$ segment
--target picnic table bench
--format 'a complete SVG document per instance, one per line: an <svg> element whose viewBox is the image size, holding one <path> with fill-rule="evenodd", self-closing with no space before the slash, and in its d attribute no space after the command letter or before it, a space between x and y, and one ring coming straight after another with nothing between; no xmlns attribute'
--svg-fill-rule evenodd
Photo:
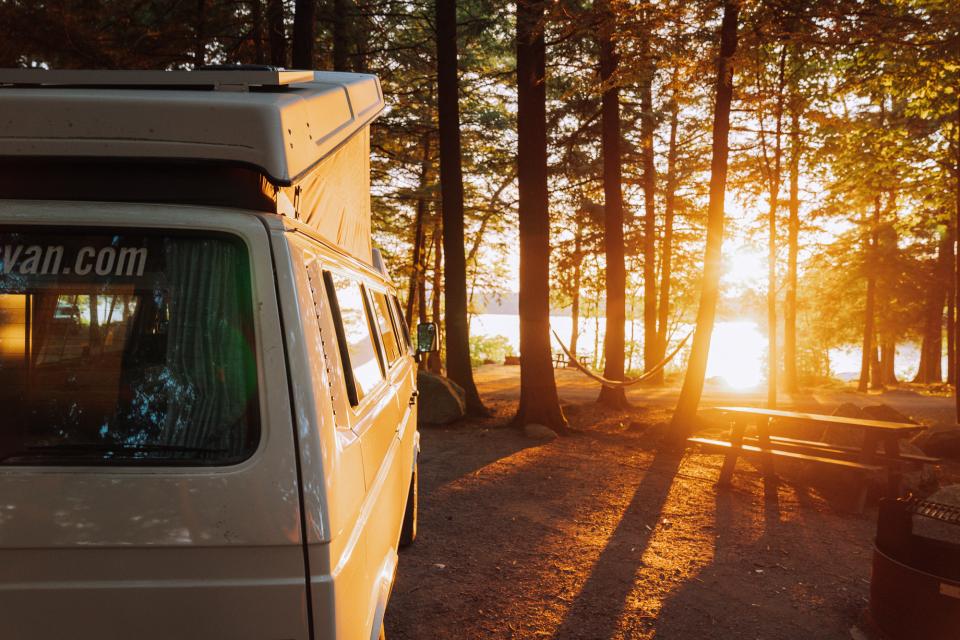
<svg viewBox="0 0 960 640"><path fill-rule="evenodd" d="M866 495L866 473L887 470L889 495L899 497L903 463L938 463L939 459L921 455L901 453L900 441L926 428L921 425L749 407L719 407L715 410L731 418L731 428L729 440L693 436L687 440L692 443L726 449L727 454L722 467L718 484L725 485L730 483L738 455L757 454L761 456L763 473L767 477L774 477L773 458L780 457L846 468L859 472L861 480L856 507L856 511L862 511ZM815 440L805 440L771 434L771 426L777 421L828 426L841 426L861 430L863 434L862 446L857 447L834 444ZM746 436L746 430L750 424L756 425L756 436ZM882 444L882 453L877 449Z"/></svg>

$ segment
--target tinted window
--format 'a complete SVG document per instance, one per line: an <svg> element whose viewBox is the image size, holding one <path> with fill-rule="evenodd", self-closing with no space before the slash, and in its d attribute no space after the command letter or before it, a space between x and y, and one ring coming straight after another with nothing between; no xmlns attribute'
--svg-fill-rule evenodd
<svg viewBox="0 0 960 640"><path fill-rule="evenodd" d="M364 294L360 284L352 279L332 272L330 279L339 308L339 318L334 318L342 325L343 340L346 353L341 349L342 358L349 363L357 394L357 400L361 399L373 389L383 378L383 374L373 337L364 299Z"/></svg>
<svg viewBox="0 0 960 640"><path fill-rule="evenodd" d="M374 309L388 362L392 364L398 360L401 353L399 343L395 332L387 298L383 293L373 292Z"/></svg>
<svg viewBox="0 0 960 640"><path fill-rule="evenodd" d="M0 464L155 464L199 465L236 463L249 456L256 446L259 433L249 263L244 243L226 236L85 230L72 233L0 229L0 399L6 415L0 428Z"/></svg>

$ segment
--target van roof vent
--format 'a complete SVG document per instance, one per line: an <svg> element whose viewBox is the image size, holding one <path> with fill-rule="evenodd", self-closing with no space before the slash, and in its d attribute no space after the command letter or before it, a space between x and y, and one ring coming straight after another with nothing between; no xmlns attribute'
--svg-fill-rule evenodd
<svg viewBox="0 0 960 640"><path fill-rule="evenodd" d="M194 71L184 70L59 70L35 69L0 69L0 85L19 87L79 87L142 88L188 88L239 91L249 90L250 87L281 88L292 84L314 81L314 74L310 71L287 71L274 68L250 65L233 67L213 66Z"/></svg>

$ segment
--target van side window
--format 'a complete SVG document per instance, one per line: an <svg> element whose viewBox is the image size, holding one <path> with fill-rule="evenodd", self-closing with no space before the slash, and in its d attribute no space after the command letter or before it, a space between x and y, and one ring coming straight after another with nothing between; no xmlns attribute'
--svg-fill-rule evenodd
<svg viewBox="0 0 960 640"><path fill-rule="evenodd" d="M374 311L380 331L384 347L387 362L391 365L397 361L401 354L401 349L396 334L391 316L388 302L385 294L371 290L372 295Z"/></svg>
<svg viewBox="0 0 960 640"><path fill-rule="evenodd" d="M403 313L400 303L395 294L391 298L393 305L393 309L395 313L395 318L400 331L400 336L402 336L402 345L405 345L408 352L412 351L414 347L413 346L408 325Z"/></svg>
<svg viewBox="0 0 960 640"><path fill-rule="evenodd" d="M348 277L328 271L324 271L324 281L330 301L340 345L341 356L345 369L349 369L347 380L351 404L356 405L384 379L384 374L374 341L371 324L364 299L364 292L359 282ZM352 376L354 392L349 387Z"/></svg>

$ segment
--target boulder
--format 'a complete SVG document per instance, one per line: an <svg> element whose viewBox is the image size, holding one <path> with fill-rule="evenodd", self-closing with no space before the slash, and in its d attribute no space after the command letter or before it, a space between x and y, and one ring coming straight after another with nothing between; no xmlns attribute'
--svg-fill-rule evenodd
<svg viewBox="0 0 960 640"><path fill-rule="evenodd" d="M863 418L874 420L905 423L914 424L918 424L915 420L908 416L885 404L864 407L861 412Z"/></svg>
<svg viewBox="0 0 960 640"><path fill-rule="evenodd" d="M911 441L928 455L955 460L960 460L960 425L937 425L918 435Z"/></svg>
<svg viewBox="0 0 960 640"><path fill-rule="evenodd" d="M515 366L520 366L520 356L513 356L509 355L504 357L504 365Z"/></svg>
<svg viewBox="0 0 960 640"><path fill-rule="evenodd" d="M418 413L418 425L441 425L451 423L465 416L465 393L461 387L447 378L427 371L419 371L417 377L417 384L419 392Z"/></svg>
<svg viewBox="0 0 960 640"><path fill-rule="evenodd" d="M861 430L851 427L847 427L836 425L830 425L825 428L821 437L821 440L830 444L845 446L862 446L863 442L863 435ZM863 418L862 411L858 406L851 403L843 403L830 415L849 418Z"/></svg>
<svg viewBox="0 0 960 640"><path fill-rule="evenodd" d="M885 404L874 405L861 408L851 403L843 403L831 415L852 418L916 424L918 423L908 416ZM822 440L831 444L860 447L863 443L864 435L862 429L840 426L829 426L823 432Z"/></svg>
<svg viewBox="0 0 960 640"><path fill-rule="evenodd" d="M526 436L531 439L543 441L549 441L558 437L558 435L555 431L544 425L535 423L524 425L523 429Z"/></svg>

